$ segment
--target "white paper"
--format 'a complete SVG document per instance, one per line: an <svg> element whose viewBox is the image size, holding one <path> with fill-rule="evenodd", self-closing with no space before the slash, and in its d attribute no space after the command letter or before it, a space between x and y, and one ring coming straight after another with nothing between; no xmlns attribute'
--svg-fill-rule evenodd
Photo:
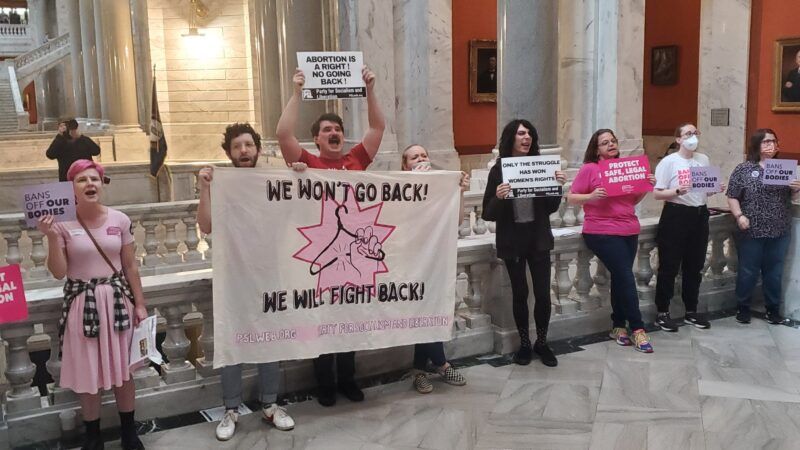
<svg viewBox="0 0 800 450"><path fill-rule="evenodd" d="M129 362L130 367L140 363L147 359L157 364L163 364L163 359L157 349L156 344L156 337L157 317L154 315L148 317L140 322L138 326L134 328L130 349Z"/></svg>

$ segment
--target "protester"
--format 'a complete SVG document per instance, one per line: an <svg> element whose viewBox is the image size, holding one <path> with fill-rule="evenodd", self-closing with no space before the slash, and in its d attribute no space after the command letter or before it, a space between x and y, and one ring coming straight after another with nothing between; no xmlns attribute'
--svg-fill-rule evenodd
<svg viewBox="0 0 800 450"><path fill-rule="evenodd" d="M288 414L285 408L276 404L280 378L279 362L257 364L259 390L263 416L266 421L272 423L277 429L285 431L293 429L295 425L293 418ZM255 168L261 149L261 136L247 123L233 123L226 128L221 146L235 168ZM242 402L242 365L223 366L221 373L223 397L225 412L215 431L217 439L224 441L233 437L238 419L238 409ZM207 234L212 232L210 187L213 180L213 167L208 166L200 170L198 177L198 183L200 187L200 196L197 215L197 221L202 232Z"/></svg>
<svg viewBox="0 0 800 450"><path fill-rule="evenodd" d="M547 343L547 335L551 312L550 285L551 268L550 251L554 246L549 216L560 208L561 197L547 197L507 199L511 190L509 183L502 183L501 158L539 155L538 132L528 120L517 119L507 123L501 134L499 145L499 159L490 170L483 200L483 220L496 221L496 247L497 257L503 260L511 282L513 302L513 315L520 339L520 346L513 356L515 363L525 366L531 362L533 352L539 356L543 364L552 367L557 365L557 358ZM526 263L531 274L534 296L534 319L536 327L536 340L532 345L529 334L528 287L526 276ZM557 170L554 178L563 185L567 179L563 172Z"/></svg>
<svg viewBox="0 0 800 450"><path fill-rule="evenodd" d="M768 185L763 183L765 161L774 158L780 150L777 135L772 129L764 128L758 130L751 136L746 155L746 161L738 165L731 174L727 191L728 203L740 231L737 244L738 268L735 292L738 304L737 321L744 324L751 323L751 297L760 274L762 279L762 287L766 310L765 320L772 324L791 324L780 313L783 268L791 237L791 201L800 191L800 180L792 180L788 186Z"/></svg>
<svg viewBox="0 0 800 450"><path fill-rule="evenodd" d="M277 125L276 133L281 152L287 164L293 165L299 163L311 168L350 170L364 170L370 165L378 151L385 127L385 120L374 93L375 74L365 66L362 70L362 78L365 82L368 118L368 128L360 143L344 154L344 127L342 119L338 115L329 113L321 115L312 125L311 130L314 142L319 151L319 157L302 148L294 133L299 112L301 91L306 80L302 71L297 69L293 77L294 91L285 108ZM318 401L322 406L333 406L336 402L336 388L351 401L363 401L364 394L354 381L355 365L355 351L341 353L322 355L314 360L315 375L319 384Z"/></svg>
<svg viewBox="0 0 800 450"><path fill-rule="evenodd" d="M54 217L47 215L38 220L38 229L48 240L47 268L57 280L67 277L59 329L62 354L60 386L74 391L78 396L86 431L83 449L103 449L103 443L100 433L101 390L113 389L119 412L122 449L144 449L137 435L134 419L135 387L129 366L129 351L134 327L147 316L147 312L136 257L131 221L125 214L102 204L104 168L99 164L89 160L79 160L72 164L66 174L66 180L72 181L76 200L77 221L54 223Z"/></svg>
<svg viewBox="0 0 800 450"><path fill-rule="evenodd" d="M57 159L59 170L59 181L67 181L67 171L74 162L82 159L91 160L93 156L98 156L100 153L100 147L90 138L81 134L79 130L79 124L74 118L61 121L58 125L58 133L45 153L48 159Z"/></svg>
<svg viewBox="0 0 800 450"><path fill-rule="evenodd" d="M657 231L657 240L659 260L655 300L658 312L655 324L664 331L677 332L678 326L670 316L669 308L674 292L675 279L680 268L682 275L682 288L681 293L685 308L684 323L703 329L710 329L710 324L697 310L702 272L705 263L709 232L709 213L706 205L709 194L691 191L691 167L709 167L709 159L706 155L696 152L699 142L700 133L692 123L684 123L677 128L674 135L679 151L665 157L656 168L654 198L665 201L660 218ZM725 191L723 183L719 192Z"/></svg>
<svg viewBox="0 0 800 450"><path fill-rule="evenodd" d="M619 158L618 140L611 129L600 129L595 132L590 139L584 158L584 163L572 184L568 197L568 202L573 205L583 205L584 214L583 237L587 246L609 270L611 279L612 329L610 336L617 344L625 346L634 345L636 350L647 353L653 352L653 348L644 329L634 275L632 269L637 249L640 225L633 208L646 196L645 192L609 197L601 182L600 160ZM648 175L648 181L653 185L656 181L654 175ZM633 331L633 343L630 339L626 325Z"/></svg>
<svg viewBox="0 0 800 450"><path fill-rule="evenodd" d="M466 380L446 359L443 342L416 343L414 350L414 373L413 386L418 392L423 394L432 392L434 387L427 376L427 364L429 359L434 366L436 373L440 375L443 381L451 385L462 386L466 384ZM405 149L402 154L402 171L427 171L431 168L429 156L426 149L420 145L412 144ZM462 172L460 184L463 200L463 192L469 188L469 174ZM459 224L463 216L463 207L460 207Z"/></svg>

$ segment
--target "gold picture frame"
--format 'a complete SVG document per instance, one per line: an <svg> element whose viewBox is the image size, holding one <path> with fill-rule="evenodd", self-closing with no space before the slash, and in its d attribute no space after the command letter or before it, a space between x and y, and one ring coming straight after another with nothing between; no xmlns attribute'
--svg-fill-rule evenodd
<svg viewBox="0 0 800 450"><path fill-rule="evenodd" d="M775 46L772 111L777 112L800 112L800 37L775 40Z"/></svg>
<svg viewBox="0 0 800 450"><path fill-rule="evenodd" d="M497 45L496 40L469 40L469 99L471 103L496 103L497 93Z"/></svg>

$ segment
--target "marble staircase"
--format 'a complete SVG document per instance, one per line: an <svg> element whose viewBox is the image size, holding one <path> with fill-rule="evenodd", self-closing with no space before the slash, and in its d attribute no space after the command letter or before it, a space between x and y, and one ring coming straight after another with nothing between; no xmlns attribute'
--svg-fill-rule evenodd
<svg viewBox="0 0 800 450"><path fill-rule="evenodd" d="M8 78L4 78L0 80L0 133L16 132L18 129L18 124L12 91Z"/></svg>

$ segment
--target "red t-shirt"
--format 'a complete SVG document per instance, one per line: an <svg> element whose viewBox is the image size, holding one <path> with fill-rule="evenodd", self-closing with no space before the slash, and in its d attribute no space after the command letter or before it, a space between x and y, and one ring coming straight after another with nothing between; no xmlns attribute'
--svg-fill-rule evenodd
<svg viewBox="0 0 800 450"><path fill-rule="evenodd" d="M306 164L309 168L320 169L353 170L365 170L371 164L372 159L364 148L363 143L359 143L351 149L349 153L343 157L338 159L329 159L316 156L303 149L299 161Z"/></svg>

